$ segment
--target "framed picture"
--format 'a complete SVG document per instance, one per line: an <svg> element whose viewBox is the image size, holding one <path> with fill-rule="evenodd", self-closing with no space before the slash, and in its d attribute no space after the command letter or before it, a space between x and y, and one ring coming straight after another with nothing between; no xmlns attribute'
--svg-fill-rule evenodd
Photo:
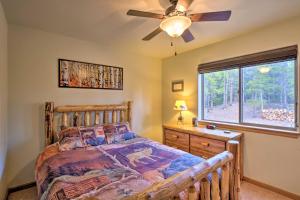
<svg viewBox="0 0 300 200"><path fill-rule="evenodd" d="M172 92L177 92L184 91L184 80L179 80L175 81L172 81Z"/></svg>
<svg viewBox="0 0 300 200"><path fill-rule="evenodd" d="M59 67L59 87L70 88L77 88L100 89L123 90L123 68L99 64L89 63L77 61L62 59L58 59Z"/></svg>

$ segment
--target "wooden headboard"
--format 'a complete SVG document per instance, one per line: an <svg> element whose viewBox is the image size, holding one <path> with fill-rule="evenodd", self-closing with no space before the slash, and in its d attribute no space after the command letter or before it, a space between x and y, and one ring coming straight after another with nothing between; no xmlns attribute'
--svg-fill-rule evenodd
<svg viewBox="0 0 300 200"><path fill-rule="evenodd" d="M47 146L54 143L56 138L56 132L65 128L73 126L90 126L97 125L114 123L123 122L128 122L131 127L132 105L132 101L129 101L122 104L98 105L73 105L59 106L55 107L53 102L45 102L45 145ZM57 125L55 125L55 118L58 114L59 119Z"/></svg>

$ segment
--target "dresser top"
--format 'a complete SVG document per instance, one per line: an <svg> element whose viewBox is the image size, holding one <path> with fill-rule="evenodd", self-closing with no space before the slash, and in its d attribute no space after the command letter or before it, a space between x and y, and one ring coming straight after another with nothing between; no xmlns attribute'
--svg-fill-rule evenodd
<svg viewBox="0 0 300 200"><path fill-rule="evenodd" d="M205 137L213 139L217 139L219 140L226 141L234 139L236 139L242 136L244 134L237 132L233 132L231 131L228 133L223 132L226 130L215 129L215 130L208 129L204 127L194 127L190 125L178 125L170 124L166 124L162 127L169 129L181 132L185 132L191 134Z"/></svg>

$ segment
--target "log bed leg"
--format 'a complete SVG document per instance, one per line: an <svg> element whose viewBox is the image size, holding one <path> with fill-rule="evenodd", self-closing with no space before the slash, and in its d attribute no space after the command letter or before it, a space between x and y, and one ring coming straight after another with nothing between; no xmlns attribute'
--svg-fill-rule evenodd
<svg viewBox="0 0 300 200"><path fill-rule="evenodd" d="M79 113L77 112L75 112L73 116L73 126L76 127L80 126L79 121Z"/></svg>
<svg viewBox="0 0 300 200"><path fill-rule="evenodd" d="M117 121L117 113L114 109L112 112L112 123L116 123Z"/></svg>
<svg viewBox="0 0 300 200"><path fill-rule="evenodd" d="M132 130L132 106L133 102L132 101L128 101L127 103L128 105L127 116L127 120L129 124L129 126Z"/></svg>
<svg viewBox="0 0 300 200"><path fill-rule="evenodd" d="M101 124L100 123L100 115L99 111L96 111L95 114L95 120L94 124L97 125Z"/></svg>
<svg viewBox="0 0 300 200"><path fill-rule="evenodd" d="M221 184L221 199L224 200L229 200L229 168L228 164L227 164L222 167Z"/></svg>
<svg viewBox="0 0 300 200"><path fill-rule="evenodd" d="M220 200L220 194L219 179L219 175L217 171L214 171L212 174L212 181L211 186L212 184L212 191L211 189L212 195L211 194L212 200Z"/></svg>
<svg viewBox="0 0 300 200"><path fill-rule="evenodd" d="M240 198L240 156L240 145L238 141L233 141L233 140L228 142L228 151L232 153L233 155L233 160L229 163L230 179L229 184L230 190L229 188L230 198L232 200L239 200Z"/></svg>
<svg viewBox="0 0 300 200"><path fill-rule="evenodd" d="M62 119L61 117L62 123L61 121L62 126L61 124L61 130L66 129L68 126L68 113L64 112L63 114L62 112Z"/></svg>
<svg viewBox="0 0 300 200"><path fill-rule="evenodd" d="M188 193L189 200L198 200L198 196L199 196L194 185L192 186L190 186L188 190L188 192L189 194Z"/></svg>
<svg viewBox="0 0 300 200"><path fill-rule="evenodd" d="M121 123L125 121L125 112L126 111L122 110L120 112L120 121Z"/></svg>
<svg viewBox="0 0 300 200"><path fill-rule="evenodd" d="M201 180L200 187L200 194L201 200L210 200L210 183L208 179L206 178L205 178Z"/></svg>
<svg viewBox="0 0 300 200"><path fill-rule="evenodd" d="M104 114L103 120L104 118L104 124L109 124L109 111L104 111L103 116Z"/></svg>
<svg viewBox="0 0 300 200"><path fill-rule="evenodd" d="M84 119L84 125L86 126L90 126L90 112L85 112Z"/></svg>
<svg viewBox="0 0 300 200"><path fill-rule="evenodd" d="M45 138L45 144L46 146L52 144L54 138L53 137L53 130L54 112L54 102L46 102L45 105L45 133L46 131Z"/></svg>

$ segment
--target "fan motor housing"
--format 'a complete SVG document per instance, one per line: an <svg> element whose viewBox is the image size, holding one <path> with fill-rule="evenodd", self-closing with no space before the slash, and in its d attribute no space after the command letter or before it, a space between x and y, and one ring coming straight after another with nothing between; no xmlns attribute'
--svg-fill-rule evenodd
<svg viewBox="0 0 300 200"><path fill-rule="evenodd" d="M168 7L165 12L165 15L168 16L168 15L176 10L176 6L175 5L171 5L173 6Z"/></svg>
<svg viewBox="0 0 300 200"><path fill-rule="evenodd" d="M176 6L178 2L178 0L169 0L172 5Z"/></svg>

